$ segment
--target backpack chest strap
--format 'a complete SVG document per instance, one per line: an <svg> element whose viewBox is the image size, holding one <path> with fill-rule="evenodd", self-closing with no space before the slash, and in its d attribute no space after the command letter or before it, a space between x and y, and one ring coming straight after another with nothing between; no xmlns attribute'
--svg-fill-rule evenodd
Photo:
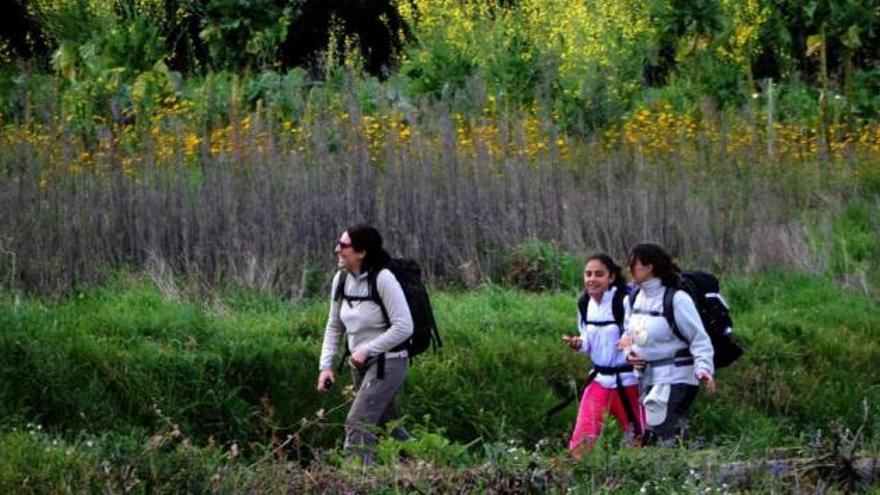
<svg viewBox="0 0 880 495"><path fill-rule="evenodd" d="M345 293L345 286L348 272L342 269L336 288L334 296L335 300L346 300L351 308L352 302L369 301L376 303L380 308L386 327L391 327L390 317L378 291L377 280L378 272L372 269L367 275L368 294L364 296L353 296Z"/></svg>
<svg viewBox="0 0 880 495"><path fill-rule="evenodd" d="M352 296L347 294L343 294L341 297L343 300L351 302L352 301L374 301L374 298L370 296Z"/></svg>
<svg viewBox="0 0 880 495"><path fill-rule="evenodd" d="M695 361L690 352L682 352L673 357L650 361L646 363L652 367L660 367L673 365L677 367L690 366L694 365Z"/></svg>
<svg viewBox="0 0 880 495"><path fill-rule="evenodd" d="M605 366L593 365L592 369L596 372L600 374L607 375L615 375L620 373L624 373L633 371L633 365L613 366Z"/></svg>
<svg viewBox="0 0 880 495"><path fill-rule="evenodd" d="M602 326L609 326L611 325L618 326L618 322L611 320L602 320L598 321L588 320L585 322L587 325Z"/></svg>
<svg viewBox="0 0 880 495"><path fill-rule="evenodd" d="M657 317L661 317L665 316L663 312L661 311L648 310L640 309L633 309L631 314L646 315Z"/></svg>

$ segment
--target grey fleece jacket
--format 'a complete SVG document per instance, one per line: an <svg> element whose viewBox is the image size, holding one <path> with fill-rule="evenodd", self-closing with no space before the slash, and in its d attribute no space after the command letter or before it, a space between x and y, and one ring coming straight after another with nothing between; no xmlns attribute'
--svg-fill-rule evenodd
<svg viewBox="0 0 880 495"><path fill-rule="evenodd" d="M654 278L640 285L640 289L632 308L626 303L625 333L633 338L632 351L647 360L649 364L643 374L643 385L666 384L683 384L700 385L695 372L701 368L714 375L713 355L714 351L709 337L704 328L692 298L684 291L677 291L673 299L673 307L675 318L679 331L689 342L682 341L674 334L666 319L662 316L665 288L659 279ZM673 358L677 352L688 347L695 361L692 365L671 364L652 366L649 362ZM658 312L661 316L634 313L633 309Z"/></svg>
<svg viewBox="0 0 880 495"><path fill-rule="evenodd" d="M347 336L348 348L353 351L361 347L365 350L368 358L387 352L408 339L413 333L413 321L402 288L394 275L388 269L382 269L377 276L377 290L386 308L391 325L387 328L380 307L374 301L356 301L334 300L335 291L341 274L336 274L331 285L330 308L324 335L319 370L333 370L334 361L343 333ZM350 296L361 297L369 295L368 273L364 272L356 276L351 274L346 277L345 294Z"/></svg>

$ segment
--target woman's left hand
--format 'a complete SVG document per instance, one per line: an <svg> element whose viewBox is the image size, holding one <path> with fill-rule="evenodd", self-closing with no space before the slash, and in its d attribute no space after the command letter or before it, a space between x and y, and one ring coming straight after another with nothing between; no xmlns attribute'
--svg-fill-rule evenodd
<svg viewBox="0 0 880 495"><path fill-rule="evenodd" d="M715 393L715 382L713 376L706 370L701 369L696 372L697 377L705 388L708 393Z"/></svg>
<svg viewBox="0 0 880 495"><path fill-rule="evenodd" d="M362 367L366 362L368 358L366 351L360 348L356 348L351 354L350 359L351 363L358 367Z"/></svg>

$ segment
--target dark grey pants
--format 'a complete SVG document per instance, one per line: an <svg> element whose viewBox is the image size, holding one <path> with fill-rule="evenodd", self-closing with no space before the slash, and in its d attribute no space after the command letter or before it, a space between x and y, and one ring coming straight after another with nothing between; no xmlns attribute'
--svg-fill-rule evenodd
<svg viewBox="0 0 880 495"><path fill-rule="evenodd" d="M358 456L366 465L374 460L374 447L377 442L376 431L387 423L400 417L395 398L404 381L407 374L409 360L405 357L389 358L385 360L385 370L383 379L377 379L378 364L372 361L366 368L353 368L355 399L349 411L346 421L346 429L345 450L349 456ZM402 440L409 438L408 432L403 427L397 427L391 434L396 438Z"/></svg>
<svg viewBox="0 0 880 495"><path fill-rule="evenodd" d="M670 390L666 417L664 421L658 425L649 425L643 443L647 445L657 444L670 446L686 436L686 417L699 391L699 387L687 384L672 384ZM651 392L649 387L646 393Z"/></svg>

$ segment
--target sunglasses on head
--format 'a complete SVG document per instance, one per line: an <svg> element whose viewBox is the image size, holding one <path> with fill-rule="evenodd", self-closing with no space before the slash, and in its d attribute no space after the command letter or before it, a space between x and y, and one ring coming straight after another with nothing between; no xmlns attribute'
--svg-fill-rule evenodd
<svg viewBox="0 0 880 495"><path fill-rule="evenodd" d="M352 244L349 242L337 241L336 245L341 249L350 248L352 247Z"/></svg>

